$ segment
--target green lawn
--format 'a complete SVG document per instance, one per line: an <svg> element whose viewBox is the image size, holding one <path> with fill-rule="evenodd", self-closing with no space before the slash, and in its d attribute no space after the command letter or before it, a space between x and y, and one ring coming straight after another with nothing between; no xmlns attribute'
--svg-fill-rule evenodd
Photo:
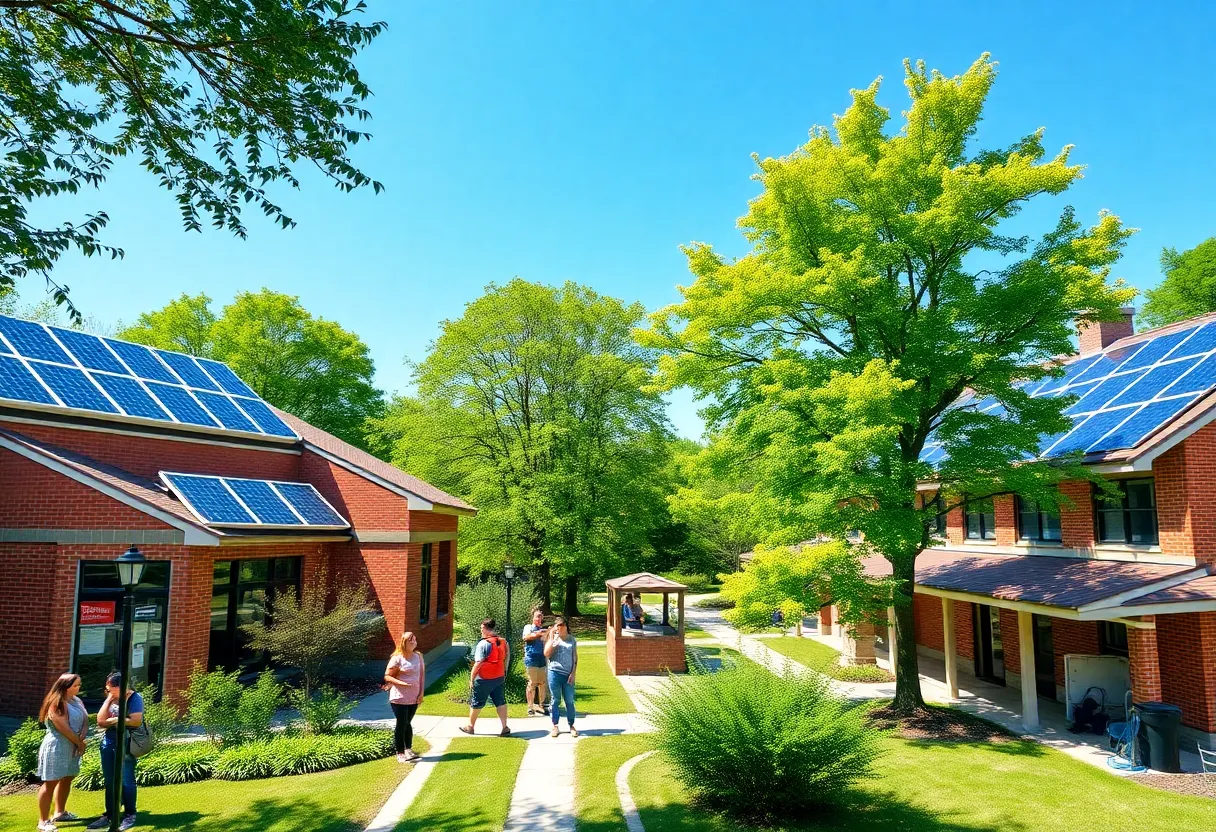
<svg viewBox="0 0 1216 832"><path fill-rule="evenodd" d="M889 681L893 678L884 670L875 666L842 667L838 661L840 653L832 648L813 639L788 636L774 639L765 639L762 643L771 649L811 669L832 677L846 681L878 682Z"/></svg>
<svg viewBox="0 0 1216 832"><path fill-rule="evenodd" d="M603 714L632 713L636 710L624 689L609 668L603 646L579 649L579 665L576 677L576 708L580 714L590 713ZM466 694L468 687L468 669L460 663L442 677L428 685L426 698L418 713L430 715L451 716L468 715L468 705L455 699ZM507 706L510 717L526 717L526 704L518 703ZM492 705L482 711L481 719L494 718Z"/></svg>
<svg viewBox="0 0 1216 832"><path fill-rule="evenodd" d="M617 832L625 827L615 786L616 771L628 760L651 749L652 734L627 734L613 736L591 737L580 740L575 748L575 787L576 827L579 832Z"/></svg>
<svg viewBox="0 0 1216 832"><path fill-rule="evenodd" d="M885 737L882 742L887 753L877 764L877 776L860 787L848 807L813 824L788 826L789 830L848 832L879 829L954 832L1165 832L1216 828L1216 800L1178 795L1129 782L1029 740L997 744L938 743ZM630 785L647 832L742 832L749 829L690 807L664 760L656 755L642 762L632 773Z"/></svg>
<svg viewBox="0 0 1216 832"><path fill-rule="evenodd" d="M526 746L526 741L514 738L454 738L425 785L396 828L397 832L497 832L503 829L509 808L511 795Z"/></svg>
<svg viewBox="0 0 1216 832"><path fill-rule="evenodd" d="M183 785L139 787L139 830L175 830L179 832L293 832L305 828L313 832L356 832L363 829L411 768L391 758L321 773L239 782L208 780ZM37 822L36 794L30 792L0 798L0 832L29 832ZM67 808L90 821L102 813L104 792L72 792ZM83 825L63 824L61 830L83 829ZM415 750L425 750L425 743L416 739Z"/></svg>

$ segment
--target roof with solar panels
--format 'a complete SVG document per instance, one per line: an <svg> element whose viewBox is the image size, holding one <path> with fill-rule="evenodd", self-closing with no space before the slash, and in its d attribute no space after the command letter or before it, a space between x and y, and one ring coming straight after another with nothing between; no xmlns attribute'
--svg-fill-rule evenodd
<svg viewBox="0 0 1216 832"><path fill-rule="evenodd" d="M1063 411L1073 422L1069 430L1041 438L1038 459L1048 459L1080 452L1089 463L1138 461L1156 456L1216 418L1216 314L1211 314L1120 339L1098 352L1069 357L1061 363L1062 374L1030 383L1028 391L1032 397L1077 396L1077 400ZM965 394L955 406L971 406L980 412L1001 416L1006 410L998 400ZM931 436L920 456L922 461L934 464L943 460L947 450Z"/></svg>
<svg viewBox="0 0 1216 832"><path fill-rule="evenodd" d="M26 320L0 315L0 418L54 422L176 438L278 448L303 446L405 497L415 509L442 508L459 513L473 513L470 505L267 404L224 363ZM161 470L157 481L147 480L5 428L0 431L0 446L61 466L142 503L175 524L185 520L213 535L299 534L349 534L350 522L310 484Z"/></svg>

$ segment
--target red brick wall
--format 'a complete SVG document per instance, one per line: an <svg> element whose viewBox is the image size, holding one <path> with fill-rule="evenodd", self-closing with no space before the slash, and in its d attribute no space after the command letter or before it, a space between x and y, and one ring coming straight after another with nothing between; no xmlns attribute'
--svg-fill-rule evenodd
<svg viewBox="0 0 1216 832"><path fill-rule="evenodd" d="M1216 613L1156 616L1156 637L1160 668L1161 700L1182 707L1184 724L1209 732L1216 731ZM1133 632L1129 628L1129 642Z"/></svg>
<svg viewBox="0 0 1216 832"><path fill-rule="evenodd" d="M410 518L406 499L306 449L300 459L300 475L314 485L337 509L349 519L356 529L369 530L404 530L409 528Z"/></svg>
<svg viewBox="0 0 1216 832"><path fill-rule="evenodd" d="M944 651L943 621L941 599L937 597L914 592L913 599L914 631L916 644L940 651Z"/></svg>
<svg viewBox="0 0 1216 832"><path fill-rule="evenodd" d="M1116 321L1096 321L1078 326L1079 355L1088 355L1100 351L1116 341L1134 335L1134 326L1132 316L1128 314Z"/></svg>
<svg viewBox="0 0 1216 832"><path fill-rule="evenodd" d="M1162 700L1162 683L1160 669L1158 644L1156 630L1150 629L1128 628L1128 643L1131 683L1134 702L1157 701ZM1144 621L1153 621L1153 616L1147 616Z"/></svg>
<svg viewBox="0 0 1216 832"><path fill-rule="evenodd" d="M634 675L665 672L686 672L686 662L684 640L678 637L652 637L644 638L623 636L617 640L613 631L608 634L607 651L609 664L617 675Z"/></svg>
<svg viewBox="0 0 1216 832"><path fill-rule="evenodd" d="M947 514L947 526L946 535L948 543L955 545L963 543L965 539L965 517L963 508L961 506L950 510Z"/></svg>
<svg viewBox="0 0 1216 832"><path fill-rule="evenodd" d="M1017 540L1015 499L1011 494L994 497L994 511L996 526L996 544L1001 545L1013 545Z"/></svg>
<svg viewBox="0 0 1216 832"><path fill-rule="evenodd" d="M973 604L960 601L954 601L954 619L956 639L956 651L959 656L974 660L974 627Z"/></svg>
<svg viewBox="0 0 1216 832"><path fill-rule="evenodd" d="M449 531L453 532L457 530L459 517L455 515L438 513L431 511L409 511L408 528L412 531L438 532Z"/></svg>
<svg viewBox="0 0 1216 832"><path fill-rule="evenodd" d="M1071 547L1090 548L1094 542L1094 521L1091 484L1086 481L1068 481L1060 484L1058 488L1061 498L1060 504L1061 518L1061 542L1063 546Z"/></svg>
<svg viewBox="0 0 1216 832"><path fill-rule="evenodd" d="M1163 552L1194 557L1201 563L1216 564L1216 493L1216 424L1201 429L1182 443L1161 456L1153 464L1158 514L1160 544Z"/></svg>
<svg viewBox="0 0 1216 832"><path fill-rule="evenodd" d="M69 644L59 637L63 627L60 618L63 612L62 592L74 592L74 583L66 583L54 544L0 543L0 565L4 578L0 583L0 621L4 622L3 649L6 679L0 687L0 713L33 714L56 676L68 669ZM70 611L71 596L66 605Z"/></svg>
<svg viewBox="0 0 1216 832"><path fill-rule="evenodd" d="M1008 679L1008 674L1020 674L1020 638L1018 628L1018 615L1016 611L1007 609L1000 609L1000 616L1001 634L1003 646L1004 666ZM1030 684L1034 685L1034 680L1030 680Z"/></svg>
<svg viewBox="0 0 1216 832"><path fill-rule="evenodd" d="M145 477L154 478L162 470L244 477L293 480L298 479L299 459L298 454L169 439L162 439L42 425L0 422L13 431L65 448Z"/></svg>
<svg viewBox="0 0 1216 832"><path fill-rule="evenodd" d="M1052 617L1051 621L1054 658L1055 681L1058 686L1065 685L1064 662L1064 654L1076 654L1097 655L1100 649L1098 630L1099 626L1097 622L1086 622Z"/></svg>
<svg viewBox="0 0 1216 832"><path fill-rule="evenodd" d="M91 487L75 481L11 451L0 449L0 486L3 490L3 497L0 501L0 527L13 528L136 529L170 529L168 525L107 496Z"/></svg>

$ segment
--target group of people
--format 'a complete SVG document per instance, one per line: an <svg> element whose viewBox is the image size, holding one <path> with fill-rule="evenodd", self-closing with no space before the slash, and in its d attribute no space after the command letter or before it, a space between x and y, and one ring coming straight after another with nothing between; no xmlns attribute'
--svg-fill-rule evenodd
<svg viewBox="0 0 1216 832"><path fill-rule="evenodd" d="M47 726L39 750L36 775L42 782L38 791L39 831L46 832L57 829L57 823L80 820L66 808L72 781L79 774L89 728L88 712L80 696L82 681L78 674L66 673L58 678L42 703L38 720ZM136 823L135 757L128 753L124 759L120 801L114 799L112 778L117 748L116 728L122 679L121 673L110 673L105 682L105 698L97 714L97 727L104 730L101 746L102 770L107 791L107 805L116 808L121 801L123 813L118 827L125 831ZM139 692L128 690L126 726L135 728L143 724L144 704ZM107 813L85 827L92 830L109 828L111 822Z"/></svg>
<svg viewBox="0 0 1216 832"><path fill-rule="evenodd" d="M643 630L646 619L646 614L638 599L631 593L626 593L623 599L621 610L622 624L626 629Z"/></svg>

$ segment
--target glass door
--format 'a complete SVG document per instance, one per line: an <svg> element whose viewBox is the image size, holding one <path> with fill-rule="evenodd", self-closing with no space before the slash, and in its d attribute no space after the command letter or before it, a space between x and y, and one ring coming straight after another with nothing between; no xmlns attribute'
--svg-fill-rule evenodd
<svg viewBox="0 0 1216 832"><path fill-rule="evenodd" d="M1003 685L1005 681L1005 666L999 607L975 603L973 612L975 648L975 671L977 677Z"/></svg>
<svg viewBox="0 0 1216 832"><path fill-rule="evenodd" d="M1054 700L1056 696L1055 661L1052 622L1050 616L1034 615L1034 649L1037 691L1039 696Z"/></svg>

